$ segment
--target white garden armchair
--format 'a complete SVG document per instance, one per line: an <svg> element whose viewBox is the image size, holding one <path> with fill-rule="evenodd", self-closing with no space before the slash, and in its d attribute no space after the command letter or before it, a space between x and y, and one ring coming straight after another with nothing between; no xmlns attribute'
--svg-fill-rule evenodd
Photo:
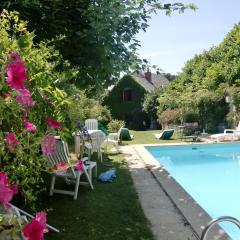
<svg viewBox="0 0 240 240"><path fill-rule="evenodd" d="M118 132L114 133L111 133L109 134L104 142L104 151L107 152L107 147L110 142L117 150L119 153L119 144L121 141L121 135L122 127L121 127Z"/></svg>
<svg viewBox="0 0 240 240"><path fill-rule="evenodd" d="M84 162L82 166L83 166L83 172L79 171L75 169L74 164L70 163L70 158L67 144L57 136L56 137L56 149L54 153L52 154L44 154L44 155L48 161L49 164L53 169L56 164L64 163L68 163L69 165L66 171L64 172L59 172L53 171L52 173L52 177L49 195L52 196L54 192L55 193L65 194L74 196L74 200L76 200L77 199L79 184L88 185L93 189L94 189L92 182L92 169L95 168L95 173L97 176L97 167L95 162L90 162L87 157L81 160ZM65 179L67 183L74 183L75 185L74 191L68 191L60 189L55 189L55 182L57 177ZM83 173L86 176L87 182L81 182L80 179Z"/></svg>

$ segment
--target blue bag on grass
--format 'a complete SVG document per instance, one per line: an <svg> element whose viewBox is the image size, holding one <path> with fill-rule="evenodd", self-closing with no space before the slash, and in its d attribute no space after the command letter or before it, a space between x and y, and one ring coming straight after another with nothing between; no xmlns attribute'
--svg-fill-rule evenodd
<svg viewBox="0 0 240 240"><path fill-rule="evenodd" d="M116 177L116 170L115 168L111 168L111 169L107 171L100 174L98 178L99 181L104 182L112 182Z"/></svg>

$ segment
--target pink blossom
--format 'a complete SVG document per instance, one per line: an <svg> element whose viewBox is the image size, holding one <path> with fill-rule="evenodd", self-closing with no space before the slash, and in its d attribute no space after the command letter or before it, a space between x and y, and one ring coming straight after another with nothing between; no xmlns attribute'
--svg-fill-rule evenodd
<svg viewBox="0 0 240 240"><path fill-rule="evenodd" d="M0 184L7 185L11 184L10 183L8 179L7 174L3 172L0 172Z"/></svg>
<svg viewBox="0 0 240 240"><path fill-rule="evenodd" d="M34 219L32 219L32 221L23 228L23 233L27 240L44 240L44 233L48 232L47 226L46 223L46 213L42 211L42 212L37 213Z"/></svg>
<svg viewBox="0 0 240 240"><path fill-rule="evenodd" d="M13 184L11 187L11 189L15 195L16 194L18 193L18 185L17 184Z"/></svg>
<svg viewBox="0 0 240 240"><path fill-rule="evenodd" d="M63 127L59 122L49 117L47 117L46 120L46 122L50 127L58 129L62 129Z"/></svg>
<svg viewBox="0 0 240 240"><path fill-rule="evenodd" d="M28 89L24 88L25 89L21 89L19 90L20 94L21 95L17 95L16 98L16 99L19 104L19 105L29 107L33 107L35 105L35 101L33 101L32 97L31 99L31 94Z"/></svg>
<svg viewBox="0 0 240 240"><path fill-rule="evenodd" d="M31 133L35 133L36 131L36 126L30 122L26 120L25 119L24 123L26 130Z"/></svg>
<svg viewBox="0 0 240 240"><path fill-rule="evenodd" d="M15 184L14 184L11 186L6 173L2 172L0 172L0 200L5 208L9 208L11 207L7 204L12 200L13 195L18 193L18 186Z"/></svg>
<svg viewBox="0 0 240 240"><path fill-rule="evenodd" d="M0 202L3 204L4 208L9 208L10 206L9 207L8 202L10 202L12 199L13 195L13 191L9 188L5 186L0 184Z"/></svg>
<svg viewBox="0 0 240 240"><path fill-rule="evenodd" d="M45 137L44 142L41 147L43 153L47 155L50 155L55 153L56 147L56 140L54 136L52 135L48 135L50 136Z"/></svg>
<svg viewBox="0 0 240 240"><path fill-rule="evenodd" d="M75 168L77 170L81 172L83 172L83 161L82 160L78 160L76 165Z"/></svg>
<svg viewBox="0 0 240 240"><path fill-rule="evenodd" d="M18 144L19 144L19 142L16 138L13 132L9 132L7 136L4 140L4 141L6 145L10 151L11 152L13 152Z"/></svg>
<svg viewBox="0 0 240 240"><path fill-rule="evenodd" d="M24 82L28 79L25 66L22 60L18 57L13 58L13 62L7 66L7 82L10 88L19 90L24 88ZM14 56L18 56L17 54Z"/></svg>

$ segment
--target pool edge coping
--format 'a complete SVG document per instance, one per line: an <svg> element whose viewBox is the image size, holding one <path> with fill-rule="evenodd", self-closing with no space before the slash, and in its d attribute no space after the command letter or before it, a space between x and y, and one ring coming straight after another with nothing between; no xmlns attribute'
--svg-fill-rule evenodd
<svg viewBox="0 0 240 240"><path fill-rule="evenodd" d="M145 147L156 146L163 146L186 145L209 144L213 143L173 143L169 144L136 144L132 146L138 154L141 159L142 159L146 166L151 172L159 184L166 194L174 204L180 213L187 221L191 226L194 231L197 235L199 239L205 226L213 219L186 191L170 174L148 151ZM231 240L230 236L220 227L216 224L211 230L208 235L211 239L219 238L216 239Z"/></svg>

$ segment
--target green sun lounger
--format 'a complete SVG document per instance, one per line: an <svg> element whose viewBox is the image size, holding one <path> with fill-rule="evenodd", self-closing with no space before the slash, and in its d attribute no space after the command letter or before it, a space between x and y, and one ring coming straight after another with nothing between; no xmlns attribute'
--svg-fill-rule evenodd
<svg viewBox="0 0 240 240"><path fill-rule="evenodd" d="M130 135L130 133L128 129L129 128L121 128L120 139L123 140L132 140L133 139L133 135Z"/></svg>
<svg viewBox="0 0 240 240"><path fill-rule="evenodd" d="M172 136L174 132L174 129L169 129L165 130L162 132L158 134L156 133L154 133L154 136L158 139L169 140Z"/></svg>

